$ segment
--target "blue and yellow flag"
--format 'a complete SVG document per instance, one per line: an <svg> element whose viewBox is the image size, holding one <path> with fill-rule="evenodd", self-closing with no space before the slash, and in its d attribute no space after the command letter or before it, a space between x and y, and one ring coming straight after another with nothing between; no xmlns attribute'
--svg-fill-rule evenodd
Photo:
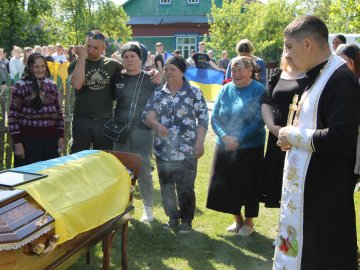
<svg viewBox="0 0 360 270"><path fill-rule="evenodd" d="M65 62L61 64L56 62L47 62L47 64L49 68L51 74L54 78L54 82L57 83L58 81L58 77L61 78L61 81L64 88L64 94L66 94L66 88L68 75L68 71L67 71L70 64L69 62Z"/></svg>
<svg viewBox="0 0 360 270"><path fill-rule="evenodd" d="M106 152L95 150L87 150L75 154L35 163L13 169L17 171L46 174L48 176L40 180L28 183L17 187L17 189L23 189L55 219L55 233L60 236L59 244L71 239L81 233L92 229L103 224L113 218L121 214L129 206L131 179L125 168L116 157Z"/></svg>
<svg viewBox="0 0 360 270"><path fill-rule="evenodd" d="M195 68L188 68L185 73L185 77L190 83L192 85L201 89L203 93L205 100L210 101L215 101L218 93L222 86L222 83L224 79L224 73L221 71L207 69Z"/></svg>

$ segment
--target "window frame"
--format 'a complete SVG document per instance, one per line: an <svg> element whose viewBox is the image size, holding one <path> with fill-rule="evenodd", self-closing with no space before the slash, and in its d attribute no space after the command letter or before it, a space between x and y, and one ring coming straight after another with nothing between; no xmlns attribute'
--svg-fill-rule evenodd
<svg viewBox="0 0 360 270"><path fill-rule="evenodd" d="M160 0L159 3L161 5L171 5L171 0Z"/></svg>
<svg viewBox="0 0 360 270"><path fill-rule="evenodd" d="M198 34L194 33L179 33L174 36L175 40L175 49L177 49L181 51L182 56L186 59L191 56L190 55L191 49L197 50ZM185 39L190 39L194 42L184 43ZM182 39L183 42L181 43L178 42ZM187 55L185 55L185 52L187 52Z"/></svg>

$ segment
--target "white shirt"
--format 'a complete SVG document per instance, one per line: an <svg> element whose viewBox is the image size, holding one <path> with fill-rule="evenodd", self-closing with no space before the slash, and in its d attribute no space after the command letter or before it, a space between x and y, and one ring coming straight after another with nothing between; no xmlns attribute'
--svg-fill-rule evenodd
<svg viewBox="0 0 360 270"><path fill-rule="evenodd" d="M59 55L55 53L52 57L53 57L54 61L60 63L60 62L62 63L67 62L66 56L64 54L60 55Z"/></svg>
<svg viewBox="0 0 360 270"><path fill-rule="evenodd" d="M17 59L14 55L10 60L9 64L9 68L11 80L12 78L13 80L17 73L18 75L19 73L19 80L24 72L25 66L23 63L23 59L21 58Z"/></svg>

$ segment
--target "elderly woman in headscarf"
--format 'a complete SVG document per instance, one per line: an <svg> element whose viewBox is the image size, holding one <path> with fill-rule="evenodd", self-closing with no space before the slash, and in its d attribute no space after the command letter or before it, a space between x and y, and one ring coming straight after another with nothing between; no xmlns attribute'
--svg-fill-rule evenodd
<svg viewBox="0 0 360 270"><path fill-rule="evenodd" d="M179 233L188 233L192 231L192 222L194 218L195 210L195 193L194 186L197 169L197 160L204 154L204 142L208 124L208 109L201 90L193 86L183 77L186 70L186 62L181 56L168 58L165 63L164 68L165 85L156 89L150 98L144 110L143 116L145 124L155 131L155 153L163 206L166 214L169 218L169 222L163 226L164 229L174 229L178 227L180 219Z"/></svg>
<svg viewBox="0 0 360 270"><path fill-rule="evenodd" d="M232 82L225 85L221 89L215 102L211 122L213 129L217 136L211 177L206 207L216 211L233 214L235 221L226 231L237 233L242 236L250 236L254 231L253 218L258 217L260 196L260 179L263 160L265 137L265 129L261 114L261 99L265 90L263 84L254 79L257 75L255 64L250 57L238 56L232 60L231 65ZM245 220L241 212L243 205L245 209Z"/></svg>
<svg viewBox="0 0 360 270"><path fill-rule="evenodd" d="M45 57L38 53L34 53L29 56L26 69L21 79L15 84L11 95L11 99L9 109L9 125L10 133L13 139L14 147L14 166L16 167L25 165L40 161L58 157L64 148L64 123L62 110L58 98L58 92L56 84L48 78L49 72Z"/></svg>

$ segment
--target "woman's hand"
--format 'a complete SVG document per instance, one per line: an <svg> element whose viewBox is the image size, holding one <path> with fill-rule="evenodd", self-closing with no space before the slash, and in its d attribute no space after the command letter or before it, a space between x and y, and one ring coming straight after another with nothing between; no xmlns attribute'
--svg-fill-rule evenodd
<svg viewBox="0 0 360 270"><path fill-rule="evenodd" d="M283 127L276 125L275 125L270 128L269 129L270 132L276 137L278 137L279 133L279 130Z"/></svg>
<svg viewBox="0 0 360 270"><path fill-rule="evenodd" d="M25 151L22 143L18 143L14 145L14 155L22 159L26 158L25 157Z"/></svg>
<svg viewBox="0 0 360 270"><path fill-rule="evenodd" d="M149 75L151 76L150 79L152 83L159 84L161 83L161 75L159 71L155 69L153 69L149 71Z"/></svg>
<svg viewBox="0 0 360 270"><path fill-rule="evenodd" d="M239 147L239 143L236 138L230 135L225 135L222 139L225 145L225 149L228 151L234 151L238 149Z"/></svg>
<svg viewBox="0 0 360 270"><path fill-rule="evenodd" d="M163 125L158 122L157 123L155 126L155 131L158 136L162 138L166 138L169 134L169 130Z"/></svg>
<svg viewBox="0 0 360 270"><path fill-rule="evenodd" d="M200 142L196 142L195 145L195 157L198 159L203 156L204 152L204 144Z"/></svg>

